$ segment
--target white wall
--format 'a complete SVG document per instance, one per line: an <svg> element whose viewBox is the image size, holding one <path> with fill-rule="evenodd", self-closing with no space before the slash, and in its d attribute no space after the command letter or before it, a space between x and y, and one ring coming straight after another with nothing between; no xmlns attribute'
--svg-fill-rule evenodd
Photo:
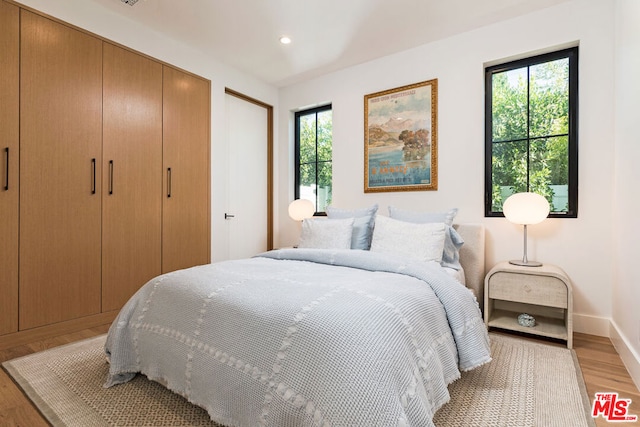
<svg viewBox="0 0 640 427"><path fill-rule="evenodd" d="M616 115L614 149L616 170L615 175L614 207L613 222L613 251L615 255L613 289L613 318L612 339L636 383L640 388L640 310L637 306L640 302L640 270L636 263L638 254L637 243L640 239L640 230L636 225L640 208L640 175L637 170L640 159L640 141L638 130L638 99L640 99L640 34L640 3L636 0L618 0L616 12L616 40L615 107Z"/></svg>
<svg viewBox="0 0 640 427"><path fill-rule="evenodd" d="M210 80L211 84L212 113L211 118L212 238L212 260L222 259L225 253L226 237L224 214L227 208L226 191L228 154L225 142L225 99L224 92L227 87L274 106L274 116L277 117L277 89L226 65L186 45L181 44L108 9L96 2L85 0L20 0L21 4L27 6L105 38Z"/></svg>
<svg viewBox="0 0 640 427"><path fill-rule="evenodd" d="M487 269L500 260L522 257L522 229L501 218L484 218L484 97L483 64L579 42L579 217L575 219L551 219L529 228L529 258L561 266L574 281L575 330L600 335L609 335L609 320L612 316L613 245L614 125L614 3L597 0L575 0L515 19L496 24L343 70L280 90L279 148L278 163L287 167L278 168L277 184L281 191L277 203L277 216L281 229L276 247L294 244L298 236L297 224L287 217L287 205L293 198L293 188L291 111L309 105L331 101L333 106L333 179L333 204L339 207L352 208L379 203L381 212L386 215L388 204L409 209L437 211L453 207L459 207L457 222L485 223L487 231ZM438 190L433 192L363 193L364 95L434 78L438 78Z"/></svg>

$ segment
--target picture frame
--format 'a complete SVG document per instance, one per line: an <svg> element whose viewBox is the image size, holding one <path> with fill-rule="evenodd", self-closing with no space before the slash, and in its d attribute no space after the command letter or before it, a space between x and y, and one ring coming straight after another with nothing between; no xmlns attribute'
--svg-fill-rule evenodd
<svg viewBox="0 0 640 427"><path fill-rule="evenodd" d="M438 92L437 78L417 83L370 94L364 96L364 192L423 191L437 191L438 180L437 143L437 100Z"/></svg>

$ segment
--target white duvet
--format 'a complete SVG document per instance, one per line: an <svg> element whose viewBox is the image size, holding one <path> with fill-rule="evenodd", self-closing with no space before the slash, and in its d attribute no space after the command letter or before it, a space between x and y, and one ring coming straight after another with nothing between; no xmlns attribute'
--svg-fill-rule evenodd
<svg viewBox="0 0 640 427"><path fill-rule="evenodd" d="M411 263L367 251L349 250L340 251L293 249L268 252L252 259L222 262L169 273L149 281L123 308L109 330L105 348L111 364L106 387L125 382L140 372L207 410L214 422L235 427L263 426L284 427L313 426L432 426L433 413L449 399L447 385L460 377L460 370L469 370L490 361L488 336L473 294L435 264Z"/></svg>

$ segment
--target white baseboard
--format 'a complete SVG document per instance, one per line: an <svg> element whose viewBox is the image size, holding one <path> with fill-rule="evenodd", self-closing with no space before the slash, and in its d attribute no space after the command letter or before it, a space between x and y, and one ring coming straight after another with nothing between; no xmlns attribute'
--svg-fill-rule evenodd
<svg viewBox="0 0 640 427"><path fill-rule="evenodd" d="M574 314L573 319L573 324L574 332L606 337L610 338L614 347L617 351L637 388L640 389L640 356L629 343L630 342L621 332L613 320L608 318L579 314Z"/></svg>
<svg viewBox="0 0 640 427"><path fill-rule="evenodd" d="M573 328L574 332L584 333L587 334L605 337L610 337L611 324L611 320L608 318L574 313L573 318Z"/></svg>
<svg viewBox="0 0 640 427"><path fill-rule="evenodd" d="M629 343L628 339L622 334L621 334L619 329L613 320L611 321L610 338L616 350L620 356L632 379L638 389L640 389L640 357Z"/></svg>

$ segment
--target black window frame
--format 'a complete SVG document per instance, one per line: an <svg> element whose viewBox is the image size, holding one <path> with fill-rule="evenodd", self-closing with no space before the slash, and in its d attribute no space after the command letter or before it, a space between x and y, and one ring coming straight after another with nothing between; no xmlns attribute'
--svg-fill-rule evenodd
<svg viewBox="0 0 640 427"><path fill-rule="evenodd" d="M485 217L504 217L503 212L492 211L492 194L493 172L492 167L493 143L492 84L492 76L498 73L526 67L528 68L539 64L565 58L569 60L568 136L568 207L566 212L551 212L548 218L577 218L578 214L578 59L579 47L573 47L492 66L485 68ZM541 139L540 135L533 137L528 134L526 139L528 145L535 139ZM529 126L529 116L530 104L529 98L527 94L527 121Z"/></svg>
<svg viewBox="0 0 640 427"><path fill-rule="evenodd" d="M318 140L317 117L319 113L327 111L332 111L332 104L329 104L294 112L294 135L295 145L294 152L295 162L294 199L298 199L300 196L300 168L301 164L300 159L300 117L316 114L316 133L315 168L316 173L315 182L318 189L318 163L332 163L332 161L322 160L323 161L318 160L318 151L317 142ZM326 212L322 211L316 211L313 216L326 216ZM316 189L315 199L316 199L314 204L316 208L319 206L318 193Z"/></svg>

